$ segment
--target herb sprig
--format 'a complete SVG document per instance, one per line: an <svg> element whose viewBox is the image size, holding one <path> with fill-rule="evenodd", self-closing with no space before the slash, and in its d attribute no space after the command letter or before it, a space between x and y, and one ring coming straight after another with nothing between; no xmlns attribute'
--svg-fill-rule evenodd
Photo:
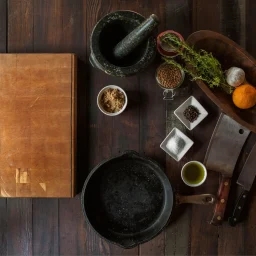
<svg viewBox="0 0 256 256"><path fill-rule="evenodd" d="M181 58L185 63L185 66L172 59L165 57L162 58L169 64L171 64L183 70L192 77L192 80L202 80L211 88L221 87L226 93L231 94L233 90L231 86L226 83L224 72L222 70L221 65L217 59L213 57L212 53L209 53L204 50L197 51L181 40L174 35L170 34L166 34L161 40L166 43L175 50Z"/></svg>

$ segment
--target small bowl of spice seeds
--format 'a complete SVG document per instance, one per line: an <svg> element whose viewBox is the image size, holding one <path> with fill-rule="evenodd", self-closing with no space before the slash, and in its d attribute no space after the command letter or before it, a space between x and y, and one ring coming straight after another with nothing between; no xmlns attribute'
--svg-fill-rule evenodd
<svg viewBox="0 0 256 256"><path fill-rule="evenodd" d="M115 116L121 114L125 109L127 105L128 101L127 95L123 89L117 86L113 85L111 85L104 87L99 93L97 99L97 104L101 112L109 116Z"/></svg>
<svg viewBox="0 0 256 256"><path fill-rule="evenodd" d="M194 129L208 114L208 113L204 108L197 100L195 97L191 96L182 104L174 111L174 113L179 120L190 130Z"/></svg>
<svg viewBox="0 0 256 256"><path fill-rule="evenodd" d="M159 86L163 89L164 89L163 96L164 94L164 100L171 100L173 99L175 94L174 90L181 86L184 80L185 74L183 70L179 69L179 68L167 63L163 63L157 68L156 75L156 80Z"/></svg>

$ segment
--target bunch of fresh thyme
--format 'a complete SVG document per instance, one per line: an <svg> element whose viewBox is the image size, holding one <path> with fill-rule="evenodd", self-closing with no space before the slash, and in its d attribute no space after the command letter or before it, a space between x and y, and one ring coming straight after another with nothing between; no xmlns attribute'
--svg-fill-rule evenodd
<svg viewBox="0 0 256 256"><path fill-rule="evenodd" d="M174 35L170 34L166 34L161 40L166 43L177 52L180 57L184 60L186 66L184 66L173 59L164 57L163 59L169 64L171 64L183 70L192 77L192 80L201 80L205 82L210 88L220 87L228 94L232 93L233 88L226 83L225 78L224 72L222 70L221 65L217 59L212 56L212 53L209 53L203 50L195 51L194 49Z"/></svg>

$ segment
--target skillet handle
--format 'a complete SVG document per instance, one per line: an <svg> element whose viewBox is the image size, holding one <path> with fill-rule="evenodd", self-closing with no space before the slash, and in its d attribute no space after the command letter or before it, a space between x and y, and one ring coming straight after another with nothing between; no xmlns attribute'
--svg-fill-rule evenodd
<svg viewBox="0 0 256 256"><path fill-rule="evenodd" d="M176 195L176 203L179 204L189 203L194 204L211 205L215 202L216 199L214 195L210 194L199 194L201 195L184 196L180 195Z"/></svg>

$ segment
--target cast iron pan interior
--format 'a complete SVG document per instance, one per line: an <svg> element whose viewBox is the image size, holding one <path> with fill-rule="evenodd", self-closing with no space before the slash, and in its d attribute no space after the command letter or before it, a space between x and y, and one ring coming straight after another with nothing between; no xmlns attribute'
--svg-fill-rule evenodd
<svg viewBox="0 0 256 256"><path fill-rule="evenodd" d="M151 239L159 233L167 223L172 211L173 203L173 193L171 185L168 179L158 164L150 159L139 156L136 152L130 151L122 155L104 162L93 169L85 182L82 194L82 206L86 219L99 235L112 242L126 248L130 248L147 241Z"/></svg>

